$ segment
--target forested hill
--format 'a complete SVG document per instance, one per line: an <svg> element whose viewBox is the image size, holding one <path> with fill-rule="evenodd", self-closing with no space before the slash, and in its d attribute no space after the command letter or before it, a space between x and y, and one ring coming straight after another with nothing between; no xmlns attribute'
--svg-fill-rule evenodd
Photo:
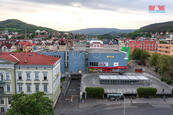
<svg viewBox="0 0 173 115"><path fill-rule="evenodd" d="M171 22L157 23L153 24L146 26L145 26L139 29L145 32L153 32L151 33L160 32L165 32L170 31L168 32L173 32L173 21L169 21Z"/></svg>
<svg viewBox="0 0 173 115"><path fill-rule="evenodd" d="M52 32L57 31L49 28L37 26L30 24L28 24L19 20L13 19L7 19L9 20L1 21L0 22L0 31L9 30L7 31L14 32L25 32L25 28L27 32L31 32L31 33L36 31L37 30L45 30L49 32Z"/></svg>
<svg viewBox="0 0 173 115"><path fill-rule="evenodd" d="M135 31L127 35L127 37L134 37L143 36L143 34L147 32L148 34L151 33L155 34L157 32L164 32L162 33L169 32L173 32L173 21L169 21L169 22L158 23L152 24L142 27L138 30Z"/></svg>

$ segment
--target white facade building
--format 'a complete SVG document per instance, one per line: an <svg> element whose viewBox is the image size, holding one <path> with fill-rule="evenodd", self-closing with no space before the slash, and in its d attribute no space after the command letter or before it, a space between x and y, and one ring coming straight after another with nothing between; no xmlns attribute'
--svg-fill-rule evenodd
<svg viewBox="0 0 173 115"><path fill-rule="evenodd" d="M53 107L54 107L61 91L60 88L60 80L61 76L60 69L60 59L58 58L40 54L34 53L3 53L3 55L0 55L0 58L5 58L6 60L10 60L17 63L14 65L15 71L14 70L15 80L15 92L18 93L24 92L26 94L30 94L34 93L38 91L41 91L46 93L47 97L53 101Z"/></svg>

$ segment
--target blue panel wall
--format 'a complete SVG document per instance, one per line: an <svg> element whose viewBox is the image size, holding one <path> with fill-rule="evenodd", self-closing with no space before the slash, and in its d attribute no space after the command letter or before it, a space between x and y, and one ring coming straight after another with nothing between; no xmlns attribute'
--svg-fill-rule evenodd
<svg viewBox="0 0 173 115"><path fill-rule="evenodd" d="M68 72L73 72L71 73L79 72L79 70L82 70L82 72L85 72L85 53L84 52L74 51L72 52L68 52L69 59L68 57L69 60L68 65Z"/></svg>
<svg viewBox="0 0 173 115"><path fill-rule="evenodd" d="M103 64L103 66L99 66L99 63L97 67L115 67L114 64L114 62L118 62L119 65L117 66L127 66L128 64L128 62L127 53L123 53L119 52L121 53L89 53L88 63L93 62L101 62L105 63L103 62L108 62L108 66L104 66ZM114 56L114 58L107 58L107 56ZM90 65L89 67L91 67ZM92 67L94 67L93 65Z"/></svg>
<svg viewBox="0 0 173 115"><path fill-rule="evenodd" d="M60 69L62 74L66 73L65 72L65 52L36 52L38 53L51 56L59 57L59 55L61 59L60 62Z"/></svg>

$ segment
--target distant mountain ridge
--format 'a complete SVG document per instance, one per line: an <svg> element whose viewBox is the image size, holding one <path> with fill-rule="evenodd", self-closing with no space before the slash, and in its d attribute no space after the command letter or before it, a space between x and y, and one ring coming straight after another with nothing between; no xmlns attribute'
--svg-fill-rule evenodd
<svg viewBox="0 0 173 115"><path fill-rule="evenodd" d="M92 35L100 35L107 34L115 32L116 33L130 33L136 31L133 29L129 29L125 30L127 29L124 29L120 30L122 29L112 28L85 28L87 29L82 29L78 30L70 31L69 32L77 34L81 34Z"/></svg>
<svg viewBox="0 0 173 115"><path fill-rule="evenodd" d="M22 21L15 19L7 19L9 20L1 21L0 22L0 31L9 30L11 32L23 32L24 34L26 28L26 31L31 33L36 31L37 30L45 30L49 32L58 31L50 28L45 27L37 26L30 24L28 24Z"/></svg>

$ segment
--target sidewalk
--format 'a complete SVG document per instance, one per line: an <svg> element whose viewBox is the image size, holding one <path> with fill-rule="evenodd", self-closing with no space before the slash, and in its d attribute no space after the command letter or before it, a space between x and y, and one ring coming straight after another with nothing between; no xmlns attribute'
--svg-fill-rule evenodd
<svg viewBox="0 0 173 115"><path fill-rule="evenodd" d="M116 105L124 104L124 101L122 100L116 101L112 101L105 99L87 99L87 101L86 99L84 103L79 102L81 103L79 103L79 108L81 109L85 108L92 107L100 105L110 105L115 104L113 105L118 104ZM157 104L161 105L159 104L163 105L161 104L166 105L173 105L173 98L167 98L165 102L162 98L152 98L148 99L144 98L136 98L138 99L134 99L133 98L132 103L130 99L125 99L125 103L127 104L131 104L136 103L136 104L140 103L139 104L143 103L152 104Z"/></svg>

